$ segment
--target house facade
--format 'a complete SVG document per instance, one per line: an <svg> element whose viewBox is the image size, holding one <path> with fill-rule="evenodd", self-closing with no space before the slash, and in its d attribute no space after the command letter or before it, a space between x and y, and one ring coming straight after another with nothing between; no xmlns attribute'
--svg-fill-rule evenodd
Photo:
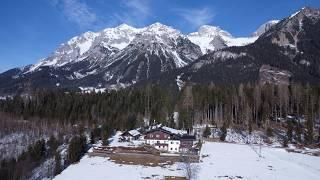
<svg viewBox="0 0 320 180"><path fill-rule="evenodd" d="M190 151L191 150L193 146L196 141L194 140L196 140L195 136L189 135L184 135L180 137L180 150L181 152L185 152L185 153Z"/></svg>
<svg viewBox="0 0 320 180"><path fill-rule="evenodd" d="M144 139L145 139L145 143L153 146L157 149L164 152L177 153L181 151L187 151L188 148L192 148L193 144L195 140L195 136L190 136L186 139L185 137L184 139L184 135L178 134L173 133L167 130L161 128L157 128L157 129L150 130L150 131L146 133Z"/></svg>

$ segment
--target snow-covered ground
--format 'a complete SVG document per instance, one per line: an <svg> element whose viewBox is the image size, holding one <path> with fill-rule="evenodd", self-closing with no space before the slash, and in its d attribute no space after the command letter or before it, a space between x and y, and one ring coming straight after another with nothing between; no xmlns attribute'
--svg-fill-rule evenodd
<svg viewBox="0 0 320 180"><path fill-rule="evenodd" d="M118 130L115 134L115 135L108 139L109 143L109 145L107 146L114 147L137 147L143 144L144 142L143 140L139 140L127 141L120 142L120 137L123 132L119 131ZM102 142L101 140L92 146L94 147L98 147L102 146ZM93 152L93 148L91 148L87 151L89 152Z"/></svg>
<svg viewBox="0 0 320 180"><path fill-rule="evenodd" d="M54 179L59 180L68 180L72 179L83 180L93 179L98 180L112 179L125 180L137 180L142 179L148 177L155 179L163 179L163 175L176 175L180 172L177 170L178 166L174 165L166 168L156 167L152 167L132 165L124 165L116 164L108 160L108 158L98 157L92 157L84 156L79 163L70 166Z"/></svg>
<svg viewBox="0 0 320 180"><path fill-rule="evenodd" d="M224 143L205 143L203 146L202 154L208 154L208 157L203 158L203 163L200 164L200 170L198 174L199 179L241 179L239 177L243 177L243 179L255 179L262 180L281 179L300 180L302 179L315 180L320 178L320 170L319 166L320 161L320 157L306 155L295 153L288 153L285 149L279 148L263 147L261 152L263 157L261 158L247 145L232 144ZM225 178L219 178L223 176Z"/></svg>
<svg viewBox="0 0 320 180"><path fill-rule="evenodd" d="M119 142L120 135L123 133L121 131L117 131L115 135L111 138L109 138L109 144L110 142L109 146L114 147L122 146L123 147L129 147L138 146L142 144L143 142L144 144L144 141L138 140L134 140L130 142Z"/></svg>
<svg viewBox="0 0 320 180"><path fill-rule="evenodd" d="M320 157L313 156L295 153L289 153L282 148L262 147L262 158L260 158L252 148L247 145L241 144L222 143L212 142L205 142L201 152L201 162L191 166L196 175L194 179L206 180L217 179L250 179L266 180L279 179L302 180L300 179L316 180L320 179ZM150 167L138 165L122 165L111 162L108 158L98 157L90 157L86 155L82 158L80 162L72 165L54 179L59 180L73 179L82 180L93 179L97 180L104 179L116 179L120 180L133 179L142 179L146 178L155 179L163 179L164 176L182 176L185 174L181 163L176 163L172 165L168 165L163 167Z"/></svg>

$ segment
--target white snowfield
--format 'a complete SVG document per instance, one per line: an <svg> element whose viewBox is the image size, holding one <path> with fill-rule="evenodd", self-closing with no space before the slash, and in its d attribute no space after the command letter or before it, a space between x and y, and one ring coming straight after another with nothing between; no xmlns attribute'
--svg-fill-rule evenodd
<svg viewBox="0 0 320 180"><path fill-rule="evenodd" d="M295 153L287 153L284 149L280 148L262 147L262 158L260 158L252 148L247 145L243 145L227 143L207 142L203 146L201 153L201 162L196 164L191 164L196 176L191 179L208 180L222 180L230 179L261 180L316 180L320 180L320 157L313 156ZM59 180L72 180L70 179L85 180L91 179L100 180L110 179L125 180L131 180L148 178L153 179L164 179L164 176L184 176L185 172L181 163L176 164L163 167L150 167L135 165L124 165L116 164L103 157L92 157L84 156L79 163L70 166L54 179Z"/></svg>

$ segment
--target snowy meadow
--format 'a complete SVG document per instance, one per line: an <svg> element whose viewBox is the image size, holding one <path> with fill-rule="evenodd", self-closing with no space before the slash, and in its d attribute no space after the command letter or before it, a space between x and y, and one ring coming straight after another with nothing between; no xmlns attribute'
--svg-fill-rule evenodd
<svg viewBox="0 0 320 180"><path fill-rule="evenodd" d="M320 170L319 166L320 161L319 157L296 153L290 153L282 148L262 147L262 157L259 157L255 151L248 145L226 143L208 142L204 142L201 152L201 159L200 163L192 164L193 175L192 179L209 180L244 179L250 180L253 179L264 180L281 179L302 180L300 179L317 180L320 178ZM101 157L90 157L87 155L81 159L79 163L70 166L54 179L59 180L64 180L71 179L86 180L94 177L95 180L110 179L117 179L121 180L132 179L152 179L157 180L164 179L165 176L185 176L185 172L182 163L177 163L163 167L154 167L135 165L126 165L116 164L107 158Z"/></svg>

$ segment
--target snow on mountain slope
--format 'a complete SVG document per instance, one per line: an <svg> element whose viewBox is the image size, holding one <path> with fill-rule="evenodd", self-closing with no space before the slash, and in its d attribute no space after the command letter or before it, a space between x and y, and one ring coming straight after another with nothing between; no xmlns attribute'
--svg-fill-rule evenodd
<svg viewBox="0 0 320 180"><path fill-rule="evenodd" d="M99 47L111 52L109 55L111 55L120 50L124 48L133 40L135 36L140 30L124 24L117 27L105 29L99 32L87 32L79 36L74 37L70 39L67 43L63 43L54 53L47 58L41 60L30 68L29 72L35 71L42 66L49 66L60 67L65 65L69 63L73 63L78 62L84 60L91 55L92 56L96 56L95 52L92 52L93 49ZM102 56L101 61L106 57Z"/></svg>
<svg viewBox="0 0 320 180"><path fill-rule="evenodd" d="M149 26L142 28L135 28L126 24L122 24L113 28L107 28L98 32L87 32L79 36L74 37L65 43L62 44L53 54L33 65L27 72L32 72L38 69L42 66L47 66L60 67L69 63L73 63L85 60L98 61L106 60L106 58L117 53L117 52L122 50L130 44L140 42L136 40L134 43L133 40L143 37L146 38L144 42L149 41L148 43L162 43L171 47L177 44L178 37L188 38L193 43L199 46L201 49L202 54L229 46L242 46L254 42L262 31L271 26L270 23L276 23L273 21L265 24L259 28L254 37L244 37L236 38L226 31L225 31L218 27L206 25L200 27L198 31L187 35L182 34L180 31L157 22ZM96 55L97 52L92 50L97 48L104 49L101 51L109 51L106 57L100 54ZM181 57L177 56L176 60L179 62L179 67L185 66L187 63L180 61ZM175 52L171 53L175 56Z"/></svg>
<svg viewBox="0 0 320 180"><path fill-rule="evenodd" d="M189 34L188 37L191 41L199 46L200 46L201 50L203 54L207 53L211 51L217 50L230 46L243 46L254 42L258 37L244 37L236 38L226 31L225 31L218 27L206 25L204 25L199 28L198 32L194 32Z"/></svg>
<svg viewBox="0 0 320 180"><path fill-rule="evenodd" d="M140 32L142 30L130 26L126 24L121 24L121 25L115 28L108 28L104 30L101 32L99 33L101 34L97 39L98 42L104 42L104 43L109 45L109 46L117 48L120 50L124 49L134 38L136 34Z"/></svg>
<svg viewBox="0 0 320 180"><path fill-rule="evenodd" d="M256 37L261 35L267 31L273 26L277 24L277 23L281 21L279 20L271 20L267 22L259 27L252 35L252 37Z"/></svg>
<svg viewBox="0 0 320 180"><path fill-rule="evenodd" d="M109 61L104 66L108 75L105 79L110 83L134 83L140 80L146 79L157 76L161 73L178 68L183 67L192 62L202 55L200 48L194 44L184 35L179 31L171 27L159 23L155 23L147 27L140 29L140 31L131 42L130 44L118 53L111 57Z"/></svg>
<svg viewBox="0 0 320 180"><path fill-rule="evenodd" d="M47 66L60 67L69 63L73 63L85 60L92 62L102 61L110 59L111 56L122 50L130 44L135 43L153 43L155 42L164 44L171 47L176 46L178 37L187 38L193 43L199 46L201 49L202 55L210 51L221 49L230 46L242 46L254 42L263 30L267 30L271 24L277 21L270 21L259 28L255 33L255 37L244 37L236 38L226 31L225 31L218 27L206 25L200 27L198 31L187 35L182 34L180 31L157 22L149 26L142 28L135 28L126 24L122 24L113 28L107 28L98 32L87 32L79 36L74 37L65 43L61 44L59 48L52 54L48 57L41 60L37 63L31 66L26 73L32 72L38 69L42 66ZM177 67L182 67L189 63L184 61L181 57L174 52L170 52L176 57ZM106 51L107 51L106 56L100 53ZM140 41L143 36L144 42ZM94 50L92 49L98 49L101 51Z"/></svg>

